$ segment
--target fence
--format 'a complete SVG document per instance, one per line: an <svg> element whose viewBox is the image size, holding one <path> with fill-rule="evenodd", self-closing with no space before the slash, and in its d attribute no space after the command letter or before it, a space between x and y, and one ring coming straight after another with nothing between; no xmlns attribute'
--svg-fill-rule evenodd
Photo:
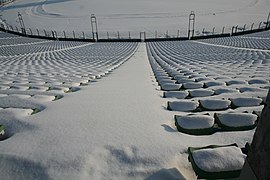
<svg viewBox="0 0 270 180"><path fill-rule="evenodd" d="M6 23L6 21L0 18L0 31L4 31L22 36L32 37L36 38L56 40L83 41L89 41L93 42L98 41L151 41L174 40L204 39L207 38L222 37L239 35L262 31L270 29L270 11L266 22L253 23L249 25L245 24L242 26L237 25L232 27L214 27L209 29L203 28L200 30L195 30L195 14L193 10L189 16L189 24L188 31L181 29L162 32L161 31L135 32L107 32L97 31L97 22L96 18L94 14L91 15L91 21L92 31L83 31L79 32L71 31L63 31L61 32L53 30L26 28L23 21L22 15L18 11L18 19L20 22L20 26L19 28ZM10 3L11 3L17 0L0 0L0 7Z"/></svg>
<svg viewBox="0 0 270 180"><path fill-rule="evenodd" d="M214 27L210 29L203 28L202 31L196 30L193 36L184 35L183 31L177 30L173 32L165 31L167 32L154 31L154 33L140 32L98 32L98 38L95 37L91 31L65 31L45 30L26 28L9 25L2 21L2 24L0 21L0 31L4 31L22 36L45 39L53 40L74 41L82 41L93 42L100 41L98 42L119 41L134 41L138 42L143 41L153 41L176 40L185 40L192 39L190 40L212 38L219 37L223 37L239 35L268 30L270 29L270 25L269 21L265 22L254 23L249 25L246 24L242 26L225 27L219 28Z"/></svg>

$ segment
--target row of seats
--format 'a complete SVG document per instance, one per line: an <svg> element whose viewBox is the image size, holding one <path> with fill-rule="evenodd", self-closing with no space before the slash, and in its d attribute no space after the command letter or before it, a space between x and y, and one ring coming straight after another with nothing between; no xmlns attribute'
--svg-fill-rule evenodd
<svg viewBox="0 0 270 180"><path fill-rule="evenodd" d="M77 91L94 81L105 76L120 66L134 54L139 43L94 43L59 41L47 41L35 39L29 39L16 36L10 36L6 33L0 33L0 38L4 40L0 42L0 122L5 128L6 134L4 138L0 136L0 140L6 139L21 130L28 129L19 127L23 125L15 122L18 117L34 114L39 112L46 108L45 103L57 100L63 98L65 94ZM3 34L8 36L1 36Z"/></svg>
<svg viewBox="0 0 270 180"><path fill-rule="evenodd" d="M201 42L204 42L212 44L237 47L243 48L258 49L266 50L270 50L269 31L265 31L263 32L257 33L246 35L248 36L236 36L221 38L217 38L201 40Z"/></svg>
<svg viewBox="0 0 270 180"><path fill-rule="evenodd" d="M167 109L174 112L175 129L182 133L194 136L200 136L209 137L216 133L226 133L232 131L236 132L247 131L252 131L257 125L270 85L270 52L260 50L265 49L263 43L253 43L249 46L246 46L248 38L237 37L241 45L240 47L252 47L252 49L225 48L220 46L215 46L216 42L231 42L231 38L223 38L216 40L204 40L204 42L212 42L213 46L204 44L196 41L183 41L153 42L147 43L147 48L148 58L157 82L163 92L163 98L167 98ZM202 147L189 147L188 152L189 160L198 178L211 179L238 178L245 160L246 155L246 151L234 145L228 145L218 146L214 145ZM257 51L253 49L260 49Z"/></svg>

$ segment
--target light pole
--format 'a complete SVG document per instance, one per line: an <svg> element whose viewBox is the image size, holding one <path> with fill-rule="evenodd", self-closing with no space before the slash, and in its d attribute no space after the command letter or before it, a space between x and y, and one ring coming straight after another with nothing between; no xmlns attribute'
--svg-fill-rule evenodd
<svg viewBox="0 0 270 180"><path fill-rule="evenodd" d="M189 18L188 33L188 39L189 39L194 36L194 32L195 22L195 15L194 11L191 11L190 16L189 14Z"/></svg>
<svg viewBox="0 0 270 180"><path fill-rule="evenodd" d="M91 21L92 35L94 40L98 41L98 31L97 24L97 20L94 14L91 14Z"/></svg>
<svg viewBox="0 0 270 180"><path fill-rule="evenodd" d="M18 12L18 18L20 25L22 33L26 35L26 32L24 23L22 15L21 16L20 12Z"/></svg>
<svg viewBox="0 0 270 180"><path fill-rule="evenodd" d="M269 20L270 16L270 12L269 11L268 17L266 23L265 29L267 29L268 28L270 23Z"/></svg>

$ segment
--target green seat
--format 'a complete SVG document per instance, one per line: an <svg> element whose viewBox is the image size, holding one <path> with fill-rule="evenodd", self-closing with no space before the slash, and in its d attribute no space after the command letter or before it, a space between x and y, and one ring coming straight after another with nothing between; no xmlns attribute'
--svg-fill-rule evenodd
<svg viewBox="0 0 270 180"><path fill-rule="evenodd" d="M0 124L0 140L3 140L4 139L5 131L3 130L5 130L3 125Z"/></svg>

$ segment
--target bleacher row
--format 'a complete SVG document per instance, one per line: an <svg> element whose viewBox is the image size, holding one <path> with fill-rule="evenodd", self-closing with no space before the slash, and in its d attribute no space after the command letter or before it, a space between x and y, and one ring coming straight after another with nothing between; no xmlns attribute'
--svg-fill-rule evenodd
<svg viewBox="0 0 270 180"><path fill-rule="evenodd" d="M217 132L228 132L247 131L255 128L260 116L270 85L270 51L264 51L270 47L269 40L270 35L269 31L262 33L257 33L246 36L233 37L210 39L198 41L179 41L157 42L147 43L148 58L158 84L163 92L163 97L167 99L167 110L175 112L175 128L181 133L199 136L206 136L211 135ZM199 178L209 179L228 178L234 178L239 177L246 156L236 144L222 146L192 147L188 147L189 159L195 172ZM225 45L230 47L222 47L217 45ZM207 42L207 45L199 42Z"/></svg>
<svg viewBox="0 0 270 180"><path fill-rule="evenodd" d="M14 119L18 114L29 115L39 112L46 108L45 103L57 100L65 96L65 93L77 91L83 86L87 85L93 81L106 75L117 68L131 57L135 52L137 48L137 43L98 43L72 42L48 41L21 37L1 32L0 37L0 118L2 126L0 127L0 139L5 139L18 132L20 123L13 123ZM3 129L6 135L1 135Z"/></svg>
<svg viewBox="0 0 270 180"><path fill-rule="evenodd" d="M217 38L201 40L201 42L204 42L217 45L231 46L236 47L246 48L255 49L270 50L270 33L269 31L265 31L265 32L250 34L243 36L236 36L221 38Z"/></svg>

